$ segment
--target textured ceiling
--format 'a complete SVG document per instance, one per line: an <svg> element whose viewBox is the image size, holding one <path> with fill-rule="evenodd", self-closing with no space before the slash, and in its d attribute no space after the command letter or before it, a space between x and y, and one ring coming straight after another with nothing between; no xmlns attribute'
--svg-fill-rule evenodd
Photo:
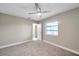
<svg viewBox="0 0 79 59"><path fill-rule="evenodd" d="M42 11L46 11L47 10L51 12L47 13L43 13L42 16L43 17L40 17L36 14L27 14L30 12L35 11L35 7L34 3L0 3L0 13L3 13L16 16L23 17L27 19L27 18L31 18L29 19L39 21L41 20L48 17L61 13L69 10L72 9L79 7L79 4L77 3L39 3L40 8L41 6Z"/></svg>

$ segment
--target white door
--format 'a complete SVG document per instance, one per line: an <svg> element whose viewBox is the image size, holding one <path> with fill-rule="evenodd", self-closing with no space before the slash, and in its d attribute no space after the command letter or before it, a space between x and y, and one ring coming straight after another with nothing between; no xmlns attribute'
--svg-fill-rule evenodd
<svg viewBox="0 0 79 59"><path fill-rule="evenodd" d="M33 23L33 32L32 37L33 35L32 39L35 40L41 40L41 24Z"/></svg>
<svg viewBox="0 0 79 59"><path fill-rule="evenodd" d="M38 29L38 40L41 40L41 24L37 24L38 26L37 31Z"/></svg>

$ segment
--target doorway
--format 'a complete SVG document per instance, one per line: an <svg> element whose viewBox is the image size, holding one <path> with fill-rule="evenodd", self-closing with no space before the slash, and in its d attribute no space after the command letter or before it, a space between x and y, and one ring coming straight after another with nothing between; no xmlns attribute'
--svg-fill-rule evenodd
<svg viewBox="0 0 79 59"><path fill-rule="evenodd" d="M33 35L32 40L41 40L41 24L33 23L32 26L33 27L32 34L33 32L32 37Z"/></svg>

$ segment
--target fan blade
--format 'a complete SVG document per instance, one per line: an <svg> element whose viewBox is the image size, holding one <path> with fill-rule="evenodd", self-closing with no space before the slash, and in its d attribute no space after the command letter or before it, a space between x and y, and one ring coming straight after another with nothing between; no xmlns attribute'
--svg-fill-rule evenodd
<svg viewBox="0 0 79 59"><path fill-rule="evenodd" d="M52 11L50 11L41 11L41 13L48 13Z"/></svg>
<svg viewBox="0 0 79 59"><path fill-rule="evenodd" d="M28 12L28 14L36 14L38 12L35 11L31 11L33 12Z"/></svg>
<svg viewBox="0 0 79 59"><path fill-rule="evenodd" d="M30 14L37 14L35 13L27 13Z"/></svg>

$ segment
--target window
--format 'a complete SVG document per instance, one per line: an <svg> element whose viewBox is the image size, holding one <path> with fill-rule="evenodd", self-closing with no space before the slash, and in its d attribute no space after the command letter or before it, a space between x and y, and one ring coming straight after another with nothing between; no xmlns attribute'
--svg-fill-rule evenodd
<svg viewBox="0 0 79 59"><path fill-rule="evenodd" d="M58 36L58 22L56 20L55 22L51 22L46 24L46 34L49 35L54 35Z"/></svg>

